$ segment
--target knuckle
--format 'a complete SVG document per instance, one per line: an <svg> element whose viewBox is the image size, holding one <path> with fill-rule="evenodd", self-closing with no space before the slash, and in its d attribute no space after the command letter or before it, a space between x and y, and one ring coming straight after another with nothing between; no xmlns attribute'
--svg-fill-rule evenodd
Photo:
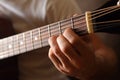
<svg viewBox="0 0 120 80"><path fill-rule="evenodd" d="M61 50L63 53L67 53L69 50L69 46L63 46L61 49Z"/></svg>
<svg viewBox="0 0 120 80"><path fill-rule="evenodd" d="M79 43L79 39L73 38L71 40L71 44L74 45L78 45Z"/></svg>
<svg viewBox="0 0 120 80"><path fill-rule="evenodd" d="M66 28L63 34L64 36L68 36L69 35L70 37L71 32L71 28L67 28L67 30Z"/></svg>
<svg viewBox="0 0 120 80"><path fill-rule="evenodd" d="M74 37L72 40L71 38L71 43L74 44L76 43L76 39Z"/></svg>
<svg viewBox="0 0 120 80"><path fill-rule="evenodd" d="M62 55L60 50L58 49L54 49L54 54L57 56L61 57Z"/></svg>
<svg viewBox="0 0 120 80"><path fill-rule="evenodd" d="M58 48L54 48L54 53L60 53L60 50Z"/></svg>

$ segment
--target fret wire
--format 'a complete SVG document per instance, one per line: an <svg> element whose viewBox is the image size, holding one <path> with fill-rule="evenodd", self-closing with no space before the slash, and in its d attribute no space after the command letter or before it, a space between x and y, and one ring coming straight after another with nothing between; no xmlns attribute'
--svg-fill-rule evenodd
<svg viewBox="0 0 120 80"><path fill-rule="evenodd" d="M43 46L42 43L42 39L41 32L41 28L39 28L39 32L40 40L41 48Z"/></svg>
<svg viewBox="0 0 120 80"><path fill-rule="evenodd" d="M33 31L33 38L34 36L33 41L34 49L40 48L41 44L40 46L40 39L39 32L39 28L35 29Z"/></svg>
<svg viewBox="0 0 120 80"><path fill-rule="evenodd" d="M31 39L31 43L33 47L34 50L33 39L33 30L30 31Z"/></svg>
<svg viewBox="0 0 120 80"><path fill-rule="evenodd" d="M41 33L42 42L42 46L44 46L43 41L45 37L49 38L48 32L47 28L48 30L48 25L46 28L47 31L43 33ZM44 29L45 29L45 28L44 27ZM42 29L41 30L42 32Z"/></svg>
<svg viewBox="0 0 120 80"><path fill-rule="evenodd" d="M52 36L56 35L56 36L59 35L61 33L59 32L59 28L56 29L53 29L51 30ZM46 38L46 37L44 36ZM57 26L58 27L58 26Z"/></svg>
<svg viewBox="0 0 120 80"><path fill-rule="evenodd" d="M19 48L18 44L17 35L12 36L13 38L13 47L14 55L19 54Z"/></svg>
<svg viewBox="0 0 120 80"><path fill-rule="evenodd" d="M82 25L79 27L75 27L75 29L79 29L81 31L82 30L86 30L86 25ZM64 27L63 25L63 31L67 28L69 28L69 25L68 27ZM82 29L80 28L83 27Z"/></svg>
<svg viewBox="0 0 120 80"><path fill-rule="evenodd" d="M48 32L48 25L38 28L40 29L40 33L42 33L40 34ZM42 36L41 35L41 37L42 37Z"/></svg>
<svg viewBox="0 0 120 80"><path fill-rule="evenodd" d="M61 22L59 20L58 24L59 28L59 34L62 34L61 26Z"/></svg>
<svg viewBox="0 0 120 80"><path fill-rule="evenodd" d="M48 25L48 32L50 38L51 36L51 34L50 25Z"/></svg>
<svg viewBox="0 0 120 80"><path fill-rule="evenodd" d="M43 45L42 47L48 46L48 38L47 38L42 41Z"/></svg>
<svg viewBox="0 0 120 80"><path fill-rule="evenodd" d="M81 17L83 18L74 18L74 22L75 30L77 28L81 28L81 30L86 27L82 25L86 23L85 18L86 17Z"/></svg>
<svg viewBox="0 0 120 80"><path fill-rule="evenodd" d="M18 55L20 52L20 47L18 35L16 35L17 39L18 47L18 53L19 51Z"/></svg>
<svg viewBox="0 0 120 80"><path fill-rule="evenodd" d="M83 27L85 26L81 26L86 23L85 18L86 17L77 16L79 17L74 17L73 24L74 28L76 28L76 23L79 23L78 25L80 26L78 27Z"/></svg>
<svg viewBox="0 0 120 80"><path fill-rule="evenodd" d="M48 44L47 37L44 41L43 39L43 44ZM85 33L86 33L86 32L85 31ZM44 46L43 45L43 47L44 47Z"/></svg>
<svg viewBox="0 0 120 80"><path fill-rule="evenodd" d="M74 22L72 17L71 19L71 26L73 30L74 28Z"/></svg>
<svg viewBox="0 0 120 80"><path fill-rule="evenodd" d="M9 53L8 42L9 41L8 38L5 38L4 41L5 41L3 45L4 47L3 46L4 49L2 53L4 54L1 54L5 57L8 57L9 55Z"/></svg>
<svg viewBox="0 0 120 80"><path fill-rule="evenodd" d="M8 51L7 40L7 38L4 38L3 41L2 45L3 47L3 52Z"/></svg>
<svg viewBox="0 0 120 80"><path fill-rule="evenodd" d="M46 34L42 34L43 38L42 36L42 41L47 38L48 40L49 36ZM52 35L58 35L60 33L57 31L51 31ZM47 36L46 37L46 35L47 35Z"/></svg>
<svg viewBox="0 0 120 80"><path fill-rule="evenodd" d="M50 28L51 34L52 32L51 37L54 32L58 32L58 25L54 26L49 25L52 26Z"/></svg>
<svg viewBox="0 0 120 80"><path fill-rule="evenodd" d="M70 19L65 22L61 22L61 27L63 33L66 28L71 28L71 19Z"/></svg>
<svg viewBox="0 0 120 80"><path fill-rule="evenodd" d="M45 37L42 38L42 36L41 36L41 45L43 45L43 44L46 45L47 43L46 43L48 38L44 33L43 35L45 35ZM63 27L61 26L62 25L61 22L60 23L57 23L59 25L59 33L62 33L62 29L64 26ZM40 36L42 32L46 31L46 27L40 29L39 33L40 33ZM55 27L56 28L56 23L55 26L52 27L50 28L54 28ZM57 29L55 30L56 32L55 34L57 34ZM49 31L52 29L49 29ZM31 37L33 39L33 36ZM42 39L45 39L42 41ZM32 43L33 43L33 40L32 40ZM19 48L19 51L20 51L20 48ZM43 29L42 31L41 29ZM62 27L62 28L61 27ZM54 29L53 29L54 30ZM32 34L33 35L33 34ZM51 35L51 34L50 34ZM24 37L24 36L23 37ZM26 37L25 37L26 38ZM21 38L20 39L21 39ZM19 39L18 39L19 40ZM43 42L43 43L42 42Z"/></svg>
<svg viewBox="0 0 120 80"><path fill-rule="evenodd" d="M75 18L75 24L77 20L81 20L85 18L79 19L80 18ZM53 28L55 27L56 29L56 26L52 26L54 27L52 27L50 28L55 30L56 32L57 30ZM67 20L67 24L70 24L68 22ZM86 26L82 26L80 27L84 27ZM56 25L55 22L54 25ZM70 20L69 21L70 23ZM63 24L64 24L64 23L63 22ZM79 22L79 24L80 24L80 23ZM63 27L64 27L64 26L63 25ZM45 31L45 30L44 29L44 31Z"/></svg>
<svg viewBox="0 0 120 80"><path fill-rule="evenodd" d="M23 34L23 39L25 47L25 51L27 51L26 42L26 40L25 33L21 33Z"/></svg>
<svg viewBox="0 0 120 80"><path fill-rule="evenodd" d="M43 46L42 46L43 48L46 43L43 42L48 42L48 38L50 37L47 36L43 38L42 37L42 42ZM56 33L54 31L53 35L58 35L59 34L57 30Z"/></svg>
<svg viewBox="0 0 120 80"><path fill-rule="evenodd" d="M26 51L25 49L23 37L23 33L22 33L18 35L18 39L20 51L20 53L22 53Z"/></svg>
<svg viewBox="0 0 120 80"><path fill-rule="evenodd" d="M55 26L58 24L55 23L53 24L49 24L52 26L51 29L52 31L54 29L55 31L57 27ZM67 22L60 21L62 22L62 25L65 25L63 24L67 25L65 23L70 24L71 20L72 19L67 19ZM85 19L85 17L79 18L80 17L75 17L74 20L75 23L77 20L81 20ZM46 31L45 27L44 30L41 31L41 33L47 32ZM83 21L79 23L81 23L81 24L86 22Z"/></svg>
<svg viewBox="0 0 120 80"><path fill-rule="evenodd" d="M73 21L78 20L83 20L84 19L85 21L85 14L80 15L71 17L75 20Z"/></svg>
<svg viewBox="0 0 120 80"><path fill-rule="evenodd" d="M67 28L70 23L71 25L71 20L67 20L66 22L61 22L61 26L63 27L67 26Z"/></svg>
<svg viewBox="0 0 120 80"><path fill-rule="evenodd" d="M45 37L42 41L42 42L47 41L48 41L48 38L50 37ZM52 33L55 35L59 34L57 31L56 33Z"/></svg>
<svg viewBox="0 0 120 80"><path fill-rule="evenodd" d="M8 52L8 50L4 50L7 52ZM21 39L19 39L18 42L21 42L19 40ZM8 47L7 45L6 49ZM14 47L17 48L18 48L18 47ZM17 38L18 39L18 35ZM5 40L4 39L4 41L5 41ZM16 41L16 40L15 39L15 41ZM21 48L19 48L19 49L20 49ZM14 48L14 50L15 50L15 49ZM19 52L20 52L20 51L19 50ZM4 52L3 51L3 53L4 53Z"/></svg>
<svg viewBox="0 0 120 80"><path fill-rule="evenodd" d="M47 26L43 26L45 27L41 27L41 33L47 32L46 31L46 27L49 27ZM57 25L57 23L51 23L53 24L49 24L54 27L55 27L55 28L50 27L52 28L50 29L52 29L56 30L55 29L57 27L53 25ZM79 20L84 19L84 17L80 18L79 16L77 17L73 17L76 19L74 20L79 19L81 19ZM62 22L66 21L64 22L68 21L67 22L71 20L72 19L67 19L60 22ZM48 32L48 29L47 30Z"/></svg>
<svg viewBox="0 0 120 80"><path fill-rule="evenodd" d="M31 44L31 42L30 41L27 42L27 44ZM28 45L29 46L29 45ZM31 46L31 45L30 45Z"/></svg>
<svg viewBox="0 0 120 80"><path fill-rule="evenodd" d="M14 49L14 36L10 36L12 37L12 46L13 50L12 48L13 52L13 56L15 54Z"/></svg>
<svg viewBox="0 0 120 80"><path fill-rule="evenodd" d="M33 50L32 37L32 33L31 35L32 31L28 31L26 32L25 33L26 43L26 47L27 51L29 51ZM31 43L28 43L29 42Z"/></svg>
<svg viewBox="0 0 120 80"><path fill-rule="evenodd" d="M32 30L33 36L34 38L34 36L38 36L38 31L39 33L38 29L39 28Z"/></svg>
<svg viewBox="0 0 120 80"><path fill-rule="evenodd" d="M51 32L52 33L55 31L58 31L59 33L58 28L58 22L50 24L50 28ZM52 35L51 33L51 37Z"/></svg>
<svg viewBox="0 0 120 80"><path fill-rule="evenodd" d="M14 53L13 40L13 36L9 37L7 39L8 53L8 56L15 54Z"/></svg>
<svg viewBox="0 0 120 80"><path fill-rule="evenodd" d="M81 17L83 18L75 18L74 21L75 24L74 25L77 30L78 28L81 33L81 30L83 34L84 30L87 30L86 24L82 24L85 23L85 17ZM68 27L69 27L69 25L71 21L67 21L67 23L66 25L63 21L62 27L63 31ZM86 33L86 32L85 31L85 33Z"/></svg>
<svg viewBox="0 0 120 80"><path fill-rule="evenodd" d="M74 22L79 22L79 24L85 24L86 22L85 17L81 19L78 18L74 19Z"/></svg>
<svg viewBox="0 0 120 80"><path fill-rule="evenodd" d="M48 38L45 38L42 42L43 42L43 45L45 44L48 44ZM19 47L15 47L15 49ZM28 43L30 43L28 42ZM45 47L43 46L43 47Z"/></svg>
<svg viewBox="0 0 120 80"><path fill-rule="evenodd" d="M82 16L84 15L81 16L73 17L75 20L77 19L81 19L79 20L86 18ZM55 25L55 26L52 27L56 28L56 24L57 23L53 23L49 25ZM65 20L65 22L69 20L70 20L72 19L67 19L60 22L64 22ZM46 31L45 29L44 31Z"/></svg>
<svg viewBox="0 0 120 80"><path fill-rule="evenodd" d="M71 25L71 20L68 21L70 22L64 25L62 25L63 30L67 29L65 28L70 28L71 27L70 23ZM73 26L75 25L73 24L72 24ZM72 20L72 22L73 22L73 21ZM73 29L73 28L72 27L72 29Z"/></svg>

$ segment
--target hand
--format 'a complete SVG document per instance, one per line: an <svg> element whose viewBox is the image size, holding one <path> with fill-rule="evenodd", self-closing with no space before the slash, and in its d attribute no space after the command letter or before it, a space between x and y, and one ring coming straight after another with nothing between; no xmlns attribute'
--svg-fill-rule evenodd
<svg viewBox="0 0 120 80"><path fill-rule="evenodd" d="M91 34L87 36L81 37L77 35L70 29L66 29L63 35L58 36L54 36L50 38L49 39L50 48L49 53L49 57L55 66L58 70L64 73L78 78L82 80L90 80L90 79L95 77L96 76L104 74L111 72L111 69L112 71L115 65L116 67L116 57L113 51L112 51L108 48L93 34Z"/></svg>

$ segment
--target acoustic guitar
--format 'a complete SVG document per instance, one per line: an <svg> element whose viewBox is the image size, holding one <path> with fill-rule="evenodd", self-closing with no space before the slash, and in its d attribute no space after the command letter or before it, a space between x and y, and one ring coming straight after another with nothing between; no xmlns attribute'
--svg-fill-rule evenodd
<svg viewBox="0 0 120 80"><path fill-rule="evenodd" d="M0 59L4 59L9 57L21 54L35 49L41 48L47 46L48 46L48 38L54 35L58 35L63 33L66 28L71 28L79 35L86 35L90 33L103 32L111 33L115 33L119 34L120 32L120 7L118 4L117 6L113 6L101 9L94 11L89 11L84 14L69 18L69 19L62 20L48 25L31 30L21 33L11 36L1 39L0 40Z"/></svg>

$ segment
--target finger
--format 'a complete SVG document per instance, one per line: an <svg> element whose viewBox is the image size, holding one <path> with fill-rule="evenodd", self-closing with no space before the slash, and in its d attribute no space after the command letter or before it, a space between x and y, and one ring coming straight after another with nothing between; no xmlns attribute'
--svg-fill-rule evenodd
<svg viewBox="0 0 120 80"><path fill-rule="evenodd" d="M49 42L50 47L56 47L57 46L56 42L57 36L53 36L48 39L48 44Z"/></svg>
<svg viewBox="0 0 120 80"><path fill-rule="evenodd" d="M54 65L59 71L63 73L68 73L66 74L70 73L69 74L74 72L75 68L74 66L73 68L73 64L72 66L69 61L65 62L64 65L64 67L59 60L53 52L51 48L49 50L49 55L48 55L50 59Z"/></svg>
<svg viewBox="0 0 120 80"><path fill-rule="evenodd" d="M64 36L60 35L57 39L57 42L62 53L72 62L77 62L77 59L79 59L79 57L77 53L76 53L71 45L68 41Z"/></svg>
<svg viewBox="0 0 120 80"><path fill-rule="evenodd" d="M60 49L65 56L70 60L74 58L75 56L75 58L79 55L75 54L75 51L73 49L73 48L66 38L64 36L60 35L57 39L57 43L58 43Z"/></svg>
<svg viewBox="0 0 120 80"><path fill-rule="evenodd" d="M90 49L89 48L86 42L82 40L79 36L72 31L72 29L68 28L68 30L67 28L63 34L66 39L70 42L76 51L77 52L82 53L79 55L85 55L85 52L87 52L86 49Z"/></svg>
<svg viewBox="0 0 120 80"><path fill-rule="evenodd" d="M54 65L59 71L61 69L59 69L62 64L61 63L57 57L56 57L51 48L49 50L49 54L48 55L50 59Z"/></svg>
<svg viewBox="0 0 120 80"><path fill-rule="evenodd" d="M50 38L49 41L50 46L54 54L60 62L62 66L66 68L66 67L70 66L70 64L68 58L63 54L59 48L58 44L56 40L56 38L58 37L54 36Z"/></svg>

